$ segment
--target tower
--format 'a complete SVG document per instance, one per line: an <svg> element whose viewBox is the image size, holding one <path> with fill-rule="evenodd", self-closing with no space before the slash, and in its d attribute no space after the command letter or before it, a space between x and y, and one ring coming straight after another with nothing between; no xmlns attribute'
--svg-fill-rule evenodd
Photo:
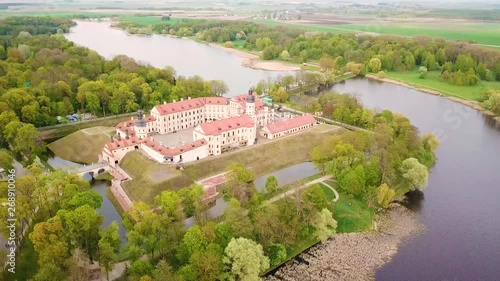
<svg viewBox="0 0 500 281"><path fill-rule="evenodd" d="M256 120L255 115L256 115L255 108L255 97L253 94L253 90L254 89L250 88L248 94L246 98L246 114L253 119Z"/></svg>

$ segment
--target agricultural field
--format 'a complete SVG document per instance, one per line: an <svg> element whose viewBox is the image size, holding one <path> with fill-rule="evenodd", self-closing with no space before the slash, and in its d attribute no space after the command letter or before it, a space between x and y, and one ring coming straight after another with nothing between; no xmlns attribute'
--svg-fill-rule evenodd
<svg viewBox="0 0 500 281"><path fill-rule="evenodd" d="M365 32L383 34L387 34L403 36L430 36L443 38L449 40L455 40L470 41L481 45L496 46L500 47L500 23L483 23L463 21L447 23L433 22L421 22L417 19L413 22L406 21L402 22L383 20L377 21L373 19L364 19L367 21L337 20L328 20L323 18L316 20L303 20L286 22L282 22L271 20L256 20L255 22L273 26L280 25L314 31L337 33Z"/></svg>

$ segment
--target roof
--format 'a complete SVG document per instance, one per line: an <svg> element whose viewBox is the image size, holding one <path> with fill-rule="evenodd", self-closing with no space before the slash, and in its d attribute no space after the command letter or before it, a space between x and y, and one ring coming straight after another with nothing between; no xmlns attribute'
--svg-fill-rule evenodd
<svg viewBox="0 0 500 281"><path fill-rule="evenodd" d="M133 127L135 124L137 120L138 119L134 119L132 120L124 121L119 123L116 127L118 129L119 129L123 131L127 128ZM147 122L151 122L155 120L153 116L149 116L142 119Z"/></svg>
<svg viewBox="0 0 500 281"><path fill-rule="evenodd" d="M108 150L112 152L114 150L119 149L117 148L122 148L130 146L134 146L140 144L141 142L138 138L138 137L134 135L127 139L123 137L122 138L121 140L115 139L114 139L112 143L111 141L106 144L105 147L109 149Z"/></svg>
<svg viewBox="0 0 500 281"><path fill-rule="evenodd" d="M153 140L149 138L145 138L142 142L144 146L145 145L159 153L165 156L173 156L181 154L188 151L193 150L199 147L201 147L207 144L206 140L202 139L189 143L173 148L168 148Z"/></svg>
<svg viewBox="0 0 500 281"><path fill-rule="evenodd" d="M315 118L312 115L308 114L304 114L306 115L299 116L286 120L278 122L268 125L263 128L264 130L266 129L271 133L273 134L289 130L295 128L310 124L316 122Z"/></svg>
<svg viewBox="0 0 500 281"><path fill-rule="evenodd" d="M160 115L165 115L173 113L181 112L193 109L200 108L207 104L224 105L228 105L228 100L223 97L203 97L199 98L195 98L171 103L157 105L154 107Z"/></svg>
<svg viewBox="0 0 500 281"><path fill-rule="evenodd" d="M202 123L199 125L204 135L209 135L213 136L215 135L219 135L223 132L239 128L248 127L254 127L254 121L246 114L242 114L244 115L214 121L206 122Z"/></svg>
<svg viewBox="0 0 500 281"><path fill-rule="evenodd" d="M248 96L248 94L242 94L244 95L239 95L232 98L232 99L238 103L244 108L246 108L246 100ZM264 104L260 98L259 98L257 93L255 92L253 92L253 96L255 97L255 106L256 110L260 110L264 108Z"/></svg>

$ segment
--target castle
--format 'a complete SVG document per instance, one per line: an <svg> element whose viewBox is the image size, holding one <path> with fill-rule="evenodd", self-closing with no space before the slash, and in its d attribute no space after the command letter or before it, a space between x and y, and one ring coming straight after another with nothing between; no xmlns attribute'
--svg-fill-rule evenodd
<svg viewBox="0 0 500 281"><path fill-rule="evenodd" d="M274 139L312 127L317 123L312 115L307 114L276 123L274 109L265 105L254 91L250 89L247 94L236 96L229 99L221 97L205 97L176 101L155 106L150 112L150 116L145 117L140 110L136 119L119 123L116 127L117 136L105 145L99 156L99 161L108 163L112 167L118 164L128 152L140 149L157 162L177 164L199 160L206 157L219 155L235 148L255 145L258 135L268 139ZM180 144L174 147L169 147L154 139L159 135L171 135L192 127L192 141Z"/></svg>

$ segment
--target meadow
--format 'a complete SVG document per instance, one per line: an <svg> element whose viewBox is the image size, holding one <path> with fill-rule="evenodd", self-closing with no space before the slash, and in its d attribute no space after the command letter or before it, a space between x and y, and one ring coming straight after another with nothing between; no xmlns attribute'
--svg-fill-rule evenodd
<svg viewBox="0 0 500 281"><path fill-rule="evenodd" d="M468 100L481 101L487 91L493 89L500 90L500 82L486 81L479 81L479 83L473 86L458 86L439 79L440 71L428 71L428 77L424 79L418 78L419 74L417 69L412 71L400 72L387 72L388 78L406 83L417 88L425 88L438 91L447 96L452 96Z"/></svg>

